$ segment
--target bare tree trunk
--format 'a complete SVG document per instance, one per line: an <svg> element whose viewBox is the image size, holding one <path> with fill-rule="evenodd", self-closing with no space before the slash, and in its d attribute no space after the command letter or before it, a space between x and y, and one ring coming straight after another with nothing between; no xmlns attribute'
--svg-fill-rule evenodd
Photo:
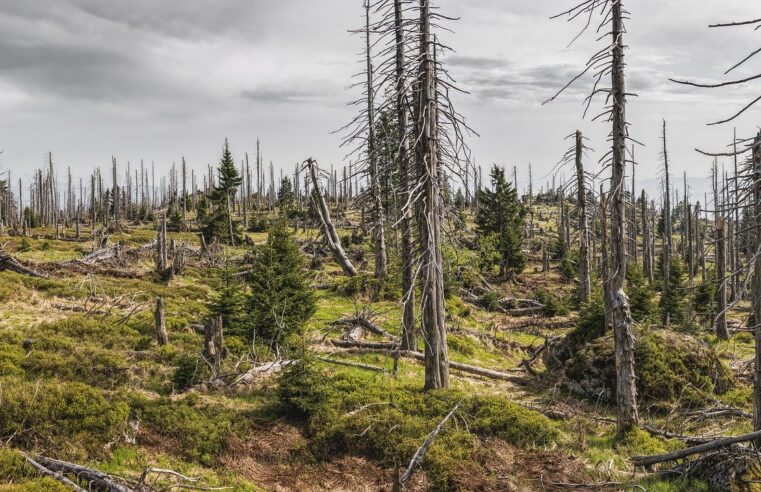
<svg viewBox="0 0 761 492"><path fill-rule="evenodd" d="M212 376L215 377L219 375L222 360L224 356L224 347L223 320L222 316L214 316L206 322L204 334L204 350L203 354L207 361L211 365L212 371Z"/></svg>
<svg viewBox="0 0 761 492"><path fill-rule="evenodd" d="M317 162L310 158L306 162L312 181L314 189L313 194L314 199L317 203L317 209L328 245L342 269L347 276L358 276L357 271L344 251L337 232L330 218L330 213L320 186L318 176Z"/></svg>
<svg viewBox="0 0 761 492"><path fill-rule="evenodd" d="M371 57L370 20L370 0L365 0L366 19L366 47L367 107L368 129L367 144L369 176L371 184L371 194L373 202L373 223L375 246L375 278L380 279L385 279L387 274L387 261L384 225L384 213L381 195L380 178L378 169L375 133L374 81L374 70Z"/></svg>
<svg viewBox="0 0 761 492"><path fill-rule="evenodd" d="M403 0L395 0L396 79L396 100L397 122L401 137L399 148L399 170L402 192L402 200L404 204L401 211L401 250L403 305L402 326L403 330L401 344L403 350L417 350L417 333L415 315L415 299L413 245L411 217L411 186L408 133L409 129L408 112L408 105L406 101L405 45L403 7Z"/></svg>
<svg viewBox="0 0 761 492"><path fill-rule="evenodd" d="M654 256L651 245L650 226L650 221L646 194L644 188L641 193L641 208L643 240L643 266L644 272L650 284L653 284L654 280L654 271L653 258Z"/></svg>
<svg viewBox="0 0 761 492"><path fill-rule="evenodd" d="M717 300L719 313L716 320L715 328L717 336L720 340L729 340L729 333L727 327L726 311L727 303L727 284L730 280L726 280L726 247L725 224L723 219L719 219L716 229L716 260L718 285Z"/></svg>
<svg viewBox="0 0 761 492"><path fill-rule="evenodd" d="M583 140L581 131L576 131L576 149L575 160L577 180L577 196L579 220L580 262L579 266L580 274L580 299L583 304L589 302L591 291L591 280L589 250L589 239L586 192L586 183L582 160L583 156Z"/></svg>
<svg viewBox="0 0 761 492"><path fill-rule="evenodd" d="M638 418L634 363L634 337L628 297L623 290L627 266L626 243L626 225L625 204L623 196L626 156L626 97L624 71L623 17L621 0L611 4L613 49L612 58L612 87L611 96L613 127L612 131L613 141L611 195L612 220L611 229L611 266L608 279L606 279L606 288L611 298L611 320L615 336L618 421L617 432L620 437L638 424Z"/></svg>
<svg viewBox="0 0 761 492"><path fill-rule="evenodd" d="M164 305L164 301L162 297L156 297L156 309L154 315L157 342L161 346L168 344L168 338L165 321Z"/></svg>
<svg viewBox="0 0 761 492"><path fill-rule="evenodd" d="M416 155L421 193L421 197L418 201L418 222L420 230L421 256L422 331L425 342L425 390L445 388L449 387L449 368L446 335L443 275L443 262L441 248L441 219L440 164L438 160L438 128L436 123L435 92L435 69L431 54L432 37L431 32L431 14L429 0L420 0L420 45L417 99L415 107L416 141Z"/></svg>
<svg viewBox="0 0 761 492"><path fill-rule="evenodd" d="M668 154L667 145L666 123L664 119L662 128L663 148L663 153L665 173L664 207L663 214L664 219L663 258L662 266L663 270L663 292L668 291L670 284L670 269L671 259L672 239L673 231L672 233L671 203L670 199L671 193ZM670 313L666 311L663 314L663 320L667 322L670 318Z"/></svg>

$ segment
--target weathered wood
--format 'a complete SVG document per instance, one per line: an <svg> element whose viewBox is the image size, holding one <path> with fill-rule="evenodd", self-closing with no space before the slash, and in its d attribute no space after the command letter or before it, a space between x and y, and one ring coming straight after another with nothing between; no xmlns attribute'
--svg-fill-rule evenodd
<svg viewBox="0 0 761 492"><path fill-rule="evenodd" d="M328 241L328 245L339 265L347 276L357 276L358 272L346 254L342 246L337 232L330 218L329 210L323 194L321 188L318 176L319 171L315 160L309 158L305 162L310 174L313 186L313 198L316 203L320 219L326 240Z"/></svg>
<svg viewBox="0 0 761 492"><path fill-rule="evenodd" d="M50 470L28 456L24 456L26 462L30 464L39 471L42 475L50 477L54 479L67 486L76 492L88 492L61 473Z"/></svg>
<svg viewBox="0 0 761 492"><path fill-rule="evenodd" d="M630 458L635 466L647 466L664 462L678 460L686 457L745 442L761 440L761 431L756 431L748 434L722 439L676 451L675 452L649 456L635 456Z"/></svg>
<svg viewBox="0 0 761 492"><path fill-rule="evenodd" d="M46 279L50 277L46 274L38 272L21 264L18 260L1 250L0 251L0 270L6 270L25 275L37 278L42 278Z"/></svg>
<svg viewBox="0 0 761 492"><path fill-rule="evenodd" d="M428 449L449 419L452 417L461 404L463 402L459 401L452 409L439 423L436 427L427 437L421 446L416 451L409 463L405 472L399 478L398 484L402 486L407 482L414 472L417 467L424 457Z"/></svg>
<svg viewBox="0 0 761 492"><path fill-rule="evenodd" d="M204 350L203 355L212 368L212 372L214 377L218 376L222 360L225 354L224 345L223 324L223 320L221 316L214 316L205 323L204 340Z"/></svg>
<svg viewBox="0 0 761 492"><path fill-rule="evenodd" d="M161 346L168 345L168 336L165 323L164 302L163 297L156 297L156 308L154 313L154 317L156 332L157 343Z"/></svg>
<svg viewBox="0 0 761 492"><path fill-rule="evenodd" d="M35 460L49 470L75 475L81 480L88 482L91 488L95 488L98 490L105 490L109 492L135 492L132 488L117 482L113 476L103 472L77 464L40 456Z"/></svg>

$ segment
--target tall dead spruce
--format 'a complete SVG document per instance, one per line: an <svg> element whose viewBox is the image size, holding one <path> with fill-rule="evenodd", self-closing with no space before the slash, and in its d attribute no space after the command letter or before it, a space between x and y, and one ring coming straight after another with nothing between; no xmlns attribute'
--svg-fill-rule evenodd
<svg viewBox="0 0 761 492"><path fill-rule="evenodd" d="M595 81L590 94L585 100L587 110L597 95L606 95L607 107L595 119L607 117L612 125L610 137L613 149L606 156L606 164L612 168L609 198L609 206L611 221L609 230L610 238L609 274L604 279L604 290L610 323L614 330L617 380L617 427L619 437L638 424L637 398L635 383L633 322L630 312L629 300L624 291L624 284L627 267L627 222L624 191L624 182L627 157L628 125L626 119L626 100L624 50L624 18L628 16L620 0L614 1L586 0L553 18L568 17L570 21L580 18L584 19L585 24L580 35L590 27L593 16L598 12L603 20L597 28L598 32L609 32L611 41L589 59L584 69L547 102L554 100L572 84L586 75L591 75ZM606 76L611 76L610 88L600 86Z"/></svg>

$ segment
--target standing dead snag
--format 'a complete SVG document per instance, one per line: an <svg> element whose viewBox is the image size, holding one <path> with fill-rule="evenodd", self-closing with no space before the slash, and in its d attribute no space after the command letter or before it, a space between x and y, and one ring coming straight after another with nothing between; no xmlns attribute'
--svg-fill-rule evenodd
<svg viewBox="0 0 761 492"><path fill-rule="evenodd" d="M638 424L634 363L634 337L629 302L624 290L624 285L627 267L627 223L624 193L624 181L627 156L628 125L626 119L626 99L624 51L624 22L625 12L621 0L610 2L601 2L597 0L585 0L561 15L566 15L572 20L580 17L591 19L596 12L600 12L602 20L598 30L610 29L611 41L608 46L600 50L590 58L582 72L568 83L555 95L546 102L556 98L576 81L588 73L594 73L595 82L591 94L584 100L587 109L596 95L605 95L609 104L599 117L607 116L612 125L611 133L612 147L609 162L612 172L609 197L611 217L609 246L610 250L608 274L604 279L605 296L608 300L609 319L613 328L616 352L618 435L623 435ZM611 76L610 88L600 88L599 84L609 72ZM587 23L582 32L589 28Z"/></svg>
<svg viewBox="0 0 761 492"><path fill-rule="evenodd" d="M611 196L612 214L611 237L611 268L607 289L612 297L611 316L615 339L617 378L618 434L620 436L638 424L638 420L634 366L634 337L629 302L623 288L627 269L626 240L626 218L623 191L626 161L626 142L627 138L625 78L624 74L623 13L622 0L612 2L611 20L613 44L612 65L612 84L611 88L612 106L613 142Z"/></svg>
<svg viewBox="0 0 761 492"><path fill-rule="evenodd" d="M717 337L722 340L729 340L729 333L727 327L726 311L727 297L727 287L726 268L726 231L725 224L723 219L719 219L716 226L716 255L717 277L719 283L717 292L718 304L717 308L719 313L716 319L715 326Z"/></svg>
<svg viewBox="0 0 761 492"><path fill-rule="evenodd" d="M316 160L309 158L304 162L309 171L313 186L313 198L316 202L318 214L320 219L324 235L327 241L328 246L333 253L335 258L347 276L357 276L358 272L344 251L338 234L330 218L330 213L322 191L318 175L319 171Z"/></svg>
<svg viewBox="0 0 761 492"><path fill-rule="evenodd" d="M431 11L429 0L420 0L419 51L415 109L415 151L418 173L420 196L417 201L417 210L421 255L422 332L425 340L425 390L447 388L449 384L449 369L446 339L444 287L443 282L443 263L441 245L442 200L440 187L441 166L439 160L439 134L436 103L436 74L432 56Z"/></svg>
<svg viewBox="0 0 761 492"><path fill-rule="evenodd" d="M402 199L405 204L412 199L409 159L409 145L408 132L409 128L408 113L408 107L406 95L405 48L404 22L402 0L394 0L395 56L395 80L396 84L395 88L397 123L401 136L399 148L399 170L402 192ZM402 207L400 224L401 228L401 247L403 306L402 325L403 329L402 342L402 348L406 350L417 350L417 339L415 313L414 263L413 255L412 219L409 207Z"/></svg>
<svg viewBox="0 0 761 492"><path fill-rule="evenodd" d="M375 247L375 278L384 279L387 274L387 264L384 225L384 211L382 202L375 133L375 129L374 72L371 55L370 22L370 0L365 0L366 17L365 36L366 43L367 109L368 128L367 143L367 155L372 201L372 206Z"/></svg>
<svg viewBox="0 0 761 492"><path fill-rule="evenodd" d="M203 355L212 370L212 377L218 377L222 360L225 354L223 328L223 318L220 316L214 316L206 322L204 333L204 348Z"/></svg>
<svg viewBox="0 0 761 492"><path fill-rule="evenodd" d="M164 301L162 297L156 297L156 307L154 315L157 342L161 346L168 344L168 336L165 322Z"/></svg>
<svg viewBox="0 0 761 492"><path fill-rule="evenodd" d="M583 139L581 131L577 131L575 135L575 162L577 182L577 192L579 229L580 259L579 269L580 273L580 285L579 289L581 302L586 303L590 301L591 287L590 260L589 253L589 236L586 197L586 183L583 165L583 152L584 148Z"/></svg>

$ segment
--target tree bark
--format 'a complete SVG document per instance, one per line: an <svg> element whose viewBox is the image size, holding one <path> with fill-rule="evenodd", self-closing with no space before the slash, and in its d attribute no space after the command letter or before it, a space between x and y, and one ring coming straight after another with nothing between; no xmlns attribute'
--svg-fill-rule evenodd
<svg viewBox="0 0 761 492"><path fill-rule="evenodd" d="M401 211L402 215L400 223L401 231L402 288L403 296L402 333L402 348L406 350L417 350L417 332L415 314L415 300L414 273L415 263L413 257L412 219L410 210L412 198L411 193L408 131L409 127L408 114L408 106L406 97L405 46L403 7L403 0L395 0L396 81L396 101L397 123L401 136L399 148L399 171L401 183L403 206Z"/></svg>
<svg viewBox="0 0 761 492"><path fill-rule="evenodd" d="M723 219L719 219L716 229L716 260L718 287L717 296L718 311L719 313L716 320L715 327L717 337L721 340L729 340L729 333L727 327L726 311L727 301L727 284L730 280L726 280L726 245L725 224Z"/></svg>
<svg viewBox="0 0 761 492"><path fill-rule="evenodd" d="M626 224L625 203L623 193L626 157L626 97L624 71L624 52L623 35L625 31L623 24L622 1L612 2L611 9L613 50L612 57L612 85L611 98L613 126L612 130L613 140L611 194L612 223L611 228L611 261L609 277L606 281L606 288L611 300L611 318L615 339L617 386L617 432L620 437L638 424L634 361L634 337L628 297L623 292L627 266L626 242Z"/></svg>
<svg viewBox="0 0 761 492"><path fill-rule="evenodd" d="M365 0L366 20L366 31L366 69L367 85L366 89L367 101L368 135L367 145L369 176L371 183L371 194L373 202L373 230L375 245L375 278L380 279L385 279L387 274L387 262L384 226L384 215L377 158L375 125L374 88L374 70L371 57L370 20L370 0Z"/></svg>
<svg viewBox="0 0 761 492"><path fill-rule="evenodd" d="M589 236L588 225L586 191L586 183L582 160L583 156L583 140L581 131L576 131L576 151L575 159L577 182L577 193L579 229L580 257L580 262L579 266L580 274L580 285L579 289L581 302L585 303L589 302L591 291L591 280L589 250Z"/></svg>
<svg viewBox="0 0 761 492"><path fill-rule="evenodd" d="M329 210L319 184L317 162L310 158L306 161L314 188L313 192L313 196L317 204L317 208L328 245L345 274L351 277L359 274L344 251L337 232L330 218Z"/></svg>
<svg viewBox="0 0 761 492"><path fill-rule="evenodd" d="M435 69L431 54L432 42L430 0L420 0L420 46L417 97L415 108L416 138L416 156L421 196L417 204L418 222L420 231L421 259L422 330L425 342L425 390L445 388L449 386L449 369L446 339L445 310L443 278L443 264L441 248L441 217L440 164L438 160L438 128L436 122L435 93Z"/></svg>
<svg viewBox="0 0 761 492"><path fill-rule="evenodd" d="M154 315L157 342L161 346L168 345L168 336L165 322L164 301L162 297L156 297L156 307Z"/></svg>
<svg viewBox="0 0 761 492"><path fill-rule="evenodd" d="M224 347L223 320L222 316L214 316L206 322L204 333L204 350L203 354L212 369L213 377L219 375L222 360L224 356Z"/></svg>

